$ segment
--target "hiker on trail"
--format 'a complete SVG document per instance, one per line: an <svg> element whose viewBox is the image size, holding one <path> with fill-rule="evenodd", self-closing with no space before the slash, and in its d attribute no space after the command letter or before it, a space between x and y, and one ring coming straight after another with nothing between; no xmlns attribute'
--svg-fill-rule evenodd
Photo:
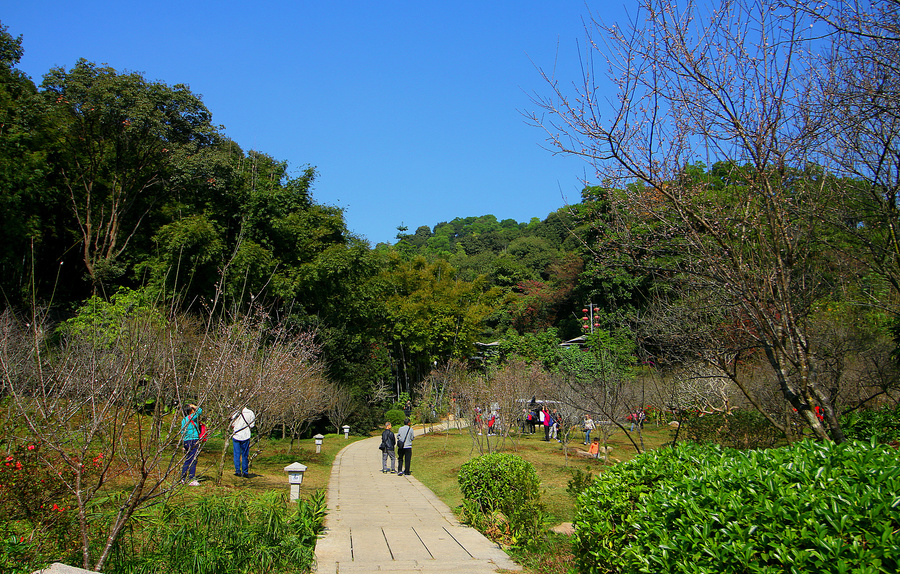
<svg viewBox="0 0 900 574"><path fill-rule="evenodd" d="M255 425L255 415L253 411L246 407L241 410L236 412L232 416L231 424L233 432L232 435L233 443L235 475L240 477L249 478L249 446L251 435L251 430Z"/></svg>
<svg viewBox="0 0 900 574"><path fill-rule="evenodd" d="M413 429L410 425L410 418L405 418L404 425L399 430L397 434L397 444L399 457L398 466L398 475L402 476L411 474L410 468L412 452L412 445L414 437L414 433Z"/></svg>
<svg viewBox="0 0 900 574"><path fill-rule="evenodd" d="M385 422L385 429L382 433L382 440L379 448L382 452L382 473L391 472L392 474L395 470L395 462L396 458L395 453L396 440L393 432L391 429L392 425L391 422ZM390 471L387 467L387 463L388 457L390 460Z"/></svg>
<svg viewBox="0 0 900 574"><path fill-rule="evenodd" d="M200 426L199 417L202 413L202 409L194 404L190 404L182 408L184 416L181 422L181 432L183 436L183 448L185 455L181 476L181 484L190 479L189 486L199 486L200 484L195 478L196 464L200 448Z"/></svg>

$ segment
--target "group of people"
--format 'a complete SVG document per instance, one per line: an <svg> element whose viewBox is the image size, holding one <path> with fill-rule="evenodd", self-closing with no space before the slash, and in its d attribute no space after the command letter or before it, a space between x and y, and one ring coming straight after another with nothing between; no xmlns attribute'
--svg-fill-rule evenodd
<svg viewBox="0 0 900 574"><path fill-rule="evenodd" d="M549 410L546 405L537 406L533 403L530 409L523 409L522 420L522 430L523 434L535 434L538 426L543 427L544 433L544 441L556 440L560 443L559 432L561 420L559 413L556 409Z"/></svg>
<svg viewBox="0 0 900 574"><path fill-rule="evenodd" d="M401 476L412 474L410 469L414 431L410 423L410 418L406 417L404 421L404 425L399 429L396 436L392 430L392 422L386 422L379 448L382 452L382 473L395 473L395 461L397 468L397 475ZM390 461L390 467L388 470L388 461ZM399 462L396 461L399 456Z"/></svg>
<svg viewBox="0 0 900 574"><path fill-rule="evenodd" d="M494 410L485 416L481 407L475 407L475 423L478 435L482 435L486 425L488 436L494 436L500 433L500 416L498 411Z"/></svg>
<svg viewBox="0 0 900 574"><path fill-rule="evenodd" d="M200 482L196 480L196 464L203 443L207 437L206 426L199 421L203 411L201 407L192 403L182 407L183 418L181 422L182 445L184 456L181 477L181 483L187 482L191 486L199 486ZM234 475L249 479L249 447L252 434L251 429L255 427L256 418L255 413L250 409L246 407L233 413L230 424L233 447L233 457L235 470Z"/></svg>

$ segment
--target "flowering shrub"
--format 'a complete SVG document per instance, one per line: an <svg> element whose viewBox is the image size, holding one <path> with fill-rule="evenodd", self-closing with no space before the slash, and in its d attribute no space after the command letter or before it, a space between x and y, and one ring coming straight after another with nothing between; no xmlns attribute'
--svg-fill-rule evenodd
<svg viewBox="0 0 900 574"><path fill-rule="evenodd" d="M5 517L0 523L0 572L30 572L34 570L30 565L41 562L42 557L56 557L67 554L78 545L74 539L78 529L70 528L75 519L71 494L59 473L53 469L41 452L39 445L23 444L10 448L0 463L0 516Z"/></svg>

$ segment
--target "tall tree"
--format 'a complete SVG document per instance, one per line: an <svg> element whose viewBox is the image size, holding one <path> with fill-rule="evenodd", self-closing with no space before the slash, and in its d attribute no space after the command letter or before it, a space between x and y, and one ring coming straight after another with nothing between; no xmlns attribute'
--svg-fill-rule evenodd
<svg viewBox="0 0 900 574"><path fill-rule="evenodd" d="M83 265L95 288L124 275L128 267L122 256L152 210L179 191L172 188L179 165L215 141L217 134L211 122L211 115L199 98L184 85L171 86L147 81L138 73L121 74L108 67L101 67L82 59L69 71L57 67L46 74L41 87L44 100L55 119L59 139L58 156L53 158L73 216Z"/></svg>
<svg viewBox="0 0 900 574"><path fill-rule="evenodd" d="M600 179L621 190L610 197L611 247L636 267L659 274L679 290L667 308L673 315L689 308L695 324L707 323L704 337L713 337L715 325L730 319L735 343L725 352L706 344L711 360L741 384L738 366L750 346L761 350L783 395L818 437L843 441L832 396L817 375L807 324L810 305L825 288L817 243L821 226L808 208L826 203L833 190L822 175L804 168L815 155L824 127L817 114L817 92L808 80L809 19L800 11L778 12L770 2L725 2L706 11L695 4L642 0L633 20L622 26L594 22L584 81L572 95L555 78L545 75L553 95L537 101L549 115L534 114L532 120L546 129L552 144L562 152L583 156L592 162ZM610 105L603 99L593 65L594 56L610 66L610 79L617 92ZM710 179L690 166L721 162ZM789 424L769 418L790 436ZM814 413L817 406L825 412L824 424ZM752 388L741 388L754 401Z"/></svg>

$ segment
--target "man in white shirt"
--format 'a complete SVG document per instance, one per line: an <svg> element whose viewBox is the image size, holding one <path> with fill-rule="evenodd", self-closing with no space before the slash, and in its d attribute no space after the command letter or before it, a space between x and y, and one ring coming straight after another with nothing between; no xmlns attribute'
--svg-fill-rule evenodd
<svg viewBox="0 0 900 574"><path fill-rule="evenodd" d="M249 446L251 435L251 430L255 425L255 415L253 411L246 407L233 414L231 424L233 431L232 435L233 443L235 476L240 476L245 478L249 478Z"/></svg>

